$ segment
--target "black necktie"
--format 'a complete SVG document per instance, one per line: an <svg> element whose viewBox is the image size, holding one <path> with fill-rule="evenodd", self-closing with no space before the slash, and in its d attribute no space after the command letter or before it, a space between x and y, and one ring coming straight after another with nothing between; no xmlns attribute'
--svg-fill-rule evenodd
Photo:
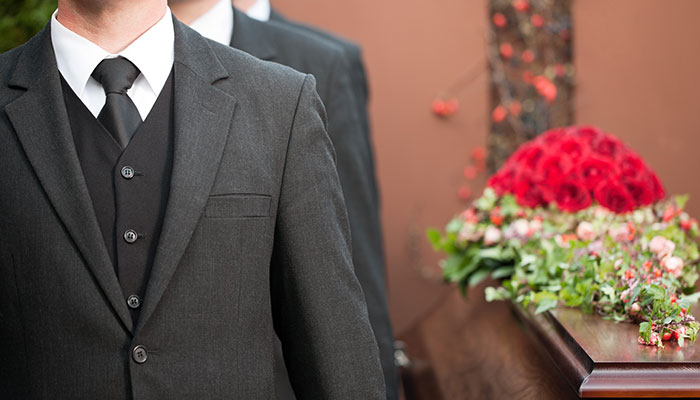
<svg viewBox="0 0 700 400"><path fill-rule="evenodd" d="M102 85L106 94L106 102L99 114L98 119L124 149L142 121L137 108L126 93L140 73L139 69L125 57L120 57L103 60L92 73L92 77Z"/></svg>

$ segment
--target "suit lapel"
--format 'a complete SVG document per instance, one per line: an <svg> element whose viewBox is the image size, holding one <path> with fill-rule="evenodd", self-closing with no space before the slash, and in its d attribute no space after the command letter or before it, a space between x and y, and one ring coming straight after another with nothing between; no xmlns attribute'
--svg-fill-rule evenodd
<svg viewBox="0 0 700 400"><path fill-rule="evenodd" d="M59 75L50 38L50 29L48 25L43 31L26 44L19 58L9 85L27 91L5 107L5 111L15 130L25 152L50 202L78 248L98 284L128 331L132 330L133 324L100 230L75 148L65 106Z"/></svg>
<svg viewBox="0 0 700 400"><path fill-rule="evenodd" d="M243 51L263 60L270 61L274 61L276 57L276 46L268 36L268 31L265 27L265 23L253 19L238 10L234 8L234 17L233 32L231 46L235 48Z"/></svg>
<svg viewBox="0 0 700 400"><path fill-rule="evenodd" d="M227 139L236 103L234 98L214 87L213 83L229 76L205 39L175 20L174 110L175 116L174 158L169 197L158 246L141 313L137 325L137 331L145 325L156 308L172 277L196 227L205 206L214 181Z"/></svg>

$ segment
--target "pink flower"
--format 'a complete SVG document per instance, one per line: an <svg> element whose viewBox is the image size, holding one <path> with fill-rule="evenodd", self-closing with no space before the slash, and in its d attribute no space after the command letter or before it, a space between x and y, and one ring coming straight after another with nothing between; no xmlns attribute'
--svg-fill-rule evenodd
<svg viewBox="0 0 700 400"><path fill-rule="evenodd" d="M669 256L664 259L663 264L666 271L675 278L680 278L684 264L682 259L678 257L674 256Z"/></svg>
<svg viewBox="0 0 700 400"><path fill-rule="evenodd" d="M620 242L627 241L630 233L627 225L619 225L611 227L608 231L608 235L613 238L614 241Z"/></svg>
<svg viewBox="0 0 700 400"><path fill-rule="evenodd" d="M593 226L590 222L582 221L578 226L576 230L577 236L583 241L590 241L596 238L596 234Z"/></svg>
<svg viewBox="0 0 700 400"><path fill-rule="evenodd" d="M490 246L499 242L502 238L502 233L500 229L493 226L489 226L486 230L484 234L484 246Z"/></svg>
<svg viewBox="0 0 700 400"><path fill-rule="evenodd" d="M657 255L658 259L663 259L666 255L671 255L675 249L676 246L674 242L665 238L661 236L656 236L649 242L649 250Z"/></svg>

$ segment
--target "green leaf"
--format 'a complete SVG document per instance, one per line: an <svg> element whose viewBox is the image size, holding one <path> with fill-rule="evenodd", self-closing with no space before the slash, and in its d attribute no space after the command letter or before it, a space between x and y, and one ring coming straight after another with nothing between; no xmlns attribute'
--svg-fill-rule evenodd
<svg viewBox="0 0 700 400"><path fill-rule="evenodd" d="M678 207L682 209L684 208L689 199L689 195L687 194L683 195L679 195L675 197L675 202Z"/></svg>
<svg viewBox="0 0 700 400"><path fill-rule="evenodd" d="M538 303L538 306L535 312L535 314L539 314L554 308L557 306L558 302L556 299L545 299Z"/></svg>
<svg viewBox="0 0 700 400"><path fill-rule="evenodd" d="M441 248L442 235L441 234L438 230L430 228L427 232L427 236L433 247L438 252Z"/></svg>
<svg viewBox="0 0 700 400"><path fill-rule="evenodd" d="M450 221L446 227L446 232L451 233L458 233L464 225L464 221L460 218L455 218Z"/></svg>
<svg viewBox="0 0 700 400"><path fill-rule="evenodd" d="M481 269L472 274L469 278L469 286L475 286L482 282L483 280L487 278L490 272L489 270Z"/></svg>
<svg viewBox="0 0 700 400"><path fill-rule="evenodd" d="M700 292L696 292L692 294L687 296L682 296L681 298L682 300L686 300L690 303L697 303L700 298Z"/></svg>
<svg viewBox="0 0 700 400"><path fill-rule="evenodd" d="M684 344L685 339L684 336L679 336L678 340L678 344L681 348Z"/></svg>
<svg viewBox="0 0 700 400"><path fill-rule="evenodd" d="M486 287L485 290L485 297L487 302L489 302L506 299L506 296L498 289L491 287Z"/></svg>
<svg viewBox="0 0 700 400"><path fill-rule="evenodd" d="M645 321L640 324L639 329L639 333L642 338L647 341L649 340L651 332L651 325L650 323Z"/></svg>
<svg viewBox="0 0 700 400"><path fill-rule="evenodd" d="M496 279L502 279L510 276L513 274L514 268L512 267L502 267L497 269L492 272L491 276Z"/></svg>

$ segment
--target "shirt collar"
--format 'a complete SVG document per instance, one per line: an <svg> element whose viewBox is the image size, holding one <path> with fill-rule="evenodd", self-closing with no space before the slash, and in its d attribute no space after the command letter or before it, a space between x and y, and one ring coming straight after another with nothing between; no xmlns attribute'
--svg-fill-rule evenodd
<svg viewBox="0 0 700 400"><path fill-rule="evenodd" d="M203 36L228 46L231 42L233 31L233 10L231 0L219 0L211 9L192 22L189 26Z"/></svg>
<svg viewBox="0 0 700 400"><path fill-rule="evenodd" d="M102 60L120 55L128 59L138 68L148 84L155 93L159 93L166 81L172 68L174 57L174 31L173 22L170 10L166 7L166 12L162 18L126 48L117 54L111 54L102 48L63 26L56 18L57 10L51 18L51 37L58 68L63 77L75 93L80 97L84 90L93 71Z"/></svg>
<svg viewBox="0 0 700 400"><path fill-rule="evenodd" d="M265 22L269 21L271 12L270 0L257 0L257 2L249 8L246 12L248 16L257 20Z"/></svg>

